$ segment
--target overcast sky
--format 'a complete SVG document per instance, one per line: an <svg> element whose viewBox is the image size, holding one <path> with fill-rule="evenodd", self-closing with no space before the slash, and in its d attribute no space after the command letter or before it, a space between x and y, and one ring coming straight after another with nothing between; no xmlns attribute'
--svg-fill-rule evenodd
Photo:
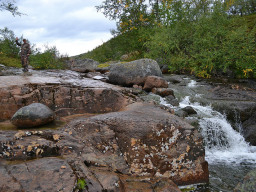
<svg viewBox="0 0 256 192"><path fill-rule="evenodd" d="M27 15L17 16L13 17L11 13L6 11L0 12L0 28L8 27L10 30L14 31L15 35L19 37L22 35L29 40L31 44L35 44L39 47L42 47L47 44L51 46L55 45L61 54L67 54L71 56L87 52L107 41L112 37L110 30L116 28L115 21L111 21L104 16L101 12L97 12L95 6L100 5L104 0L16 0L19 11Z"/></svg>

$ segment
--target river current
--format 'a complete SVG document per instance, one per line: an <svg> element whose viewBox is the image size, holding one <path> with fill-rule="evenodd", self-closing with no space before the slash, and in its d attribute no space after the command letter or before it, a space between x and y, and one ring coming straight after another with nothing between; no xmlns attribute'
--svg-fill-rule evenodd
<svg viewBox="0 0 256 192"><path fill-rule="evenodd" d="M198 92L198 86L195 80L187 79L187 83L184 87L174 88L174 92L178 95L180 102L179 107L175 107L168 105L162 97L160 102L165 105L173 108L176 110L189 106L193 107L197 114L191 117L187 117L188 120L198 121L198 127L204 139L206 158L209 164L210 182L208 186L195 187L190 191L211 192L219 191L226 192L233 191L237 184L242 181L245 175L251 170L256 168L256 146L251 146L246 142L241 133L236 131L227 120L224 113L222 114L212 109L211 103L207 103L201 104L200 102L203 97L203 93Z"/></svg>

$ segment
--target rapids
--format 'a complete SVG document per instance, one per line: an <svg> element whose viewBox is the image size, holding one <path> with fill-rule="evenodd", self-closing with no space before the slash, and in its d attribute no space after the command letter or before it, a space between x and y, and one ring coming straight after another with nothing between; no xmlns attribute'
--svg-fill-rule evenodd
<svg viewBox="0 0 256 192"><path fill-rule="evenodd" d="M190 105L198 114L185 118L189 121L195 122L203 137L205 146L206 158L209 164L210 182L208 186L194 186L191 191L210 192L217 191L228 192L233 191L237 184L242 181L245 175L252 169L256 168L256 146L251 146L246 142L241 133L236 131L231 125L226 118L225 116L226 115L212 109L211 103L204 98L204 90L201 83L197 85L197 81L185 78L187 85L179 86L172 85L174 92L180 101L179 107L174 107L169 104L162 97L160 100L163 105L173 108L175 111Z"/></svg>

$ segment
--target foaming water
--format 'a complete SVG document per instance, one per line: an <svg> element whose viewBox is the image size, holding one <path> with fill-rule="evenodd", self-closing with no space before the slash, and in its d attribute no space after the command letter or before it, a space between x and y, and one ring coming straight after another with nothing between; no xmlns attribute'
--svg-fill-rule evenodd
<svg viewBox="0 0 256 192"><path fill-rule="evenodd" d="M194 87L198 86L197 85L195 80L191 80L190 83L189 82L187 86L191 88Z"/></svg>
<svg viewBox="0 0 256 192"><path fill-rule="evenodd" d="M206 160L211 164L223 162L235 164L256 164L256 146L251 146L246 142L241 134L233 129L229 122L226 120L225 116L218 112L213 110L210 106L203 106L198 103L191 103L189 97L190 96L186 96L180 104L181 108L188 106L192 107L196 110L198 114L197 118L199 122L199 127L201 131L202 135L204 139L206 154Z"/></svg>

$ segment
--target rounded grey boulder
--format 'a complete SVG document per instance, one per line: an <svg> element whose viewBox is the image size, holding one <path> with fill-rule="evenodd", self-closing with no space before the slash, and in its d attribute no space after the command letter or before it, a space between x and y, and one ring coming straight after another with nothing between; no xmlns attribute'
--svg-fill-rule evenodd
<svg viewBox="0 0 256 192"><path fill-rule="evenodd" d="M50 108L43 104L39 103L34 103L27 106L21 108L15 113L11 119L12 124L18 127L25 128L34 127L46 124L51 122L55 119L55 115L53 111Z"/></svg>
<svg viewBox="0 0 256 192"><path fill-rule="evenodd" d="M111 67L110 72L108 76L109 78L109 82L114 84L126 86L131 86L135 84L138 85L143 85L145 82L147 76L158 76L162 77L162 73L158 64L155 60L149 59L139 59L141 60L136 60L131 62L123 63L118 63Z"/></svg>

